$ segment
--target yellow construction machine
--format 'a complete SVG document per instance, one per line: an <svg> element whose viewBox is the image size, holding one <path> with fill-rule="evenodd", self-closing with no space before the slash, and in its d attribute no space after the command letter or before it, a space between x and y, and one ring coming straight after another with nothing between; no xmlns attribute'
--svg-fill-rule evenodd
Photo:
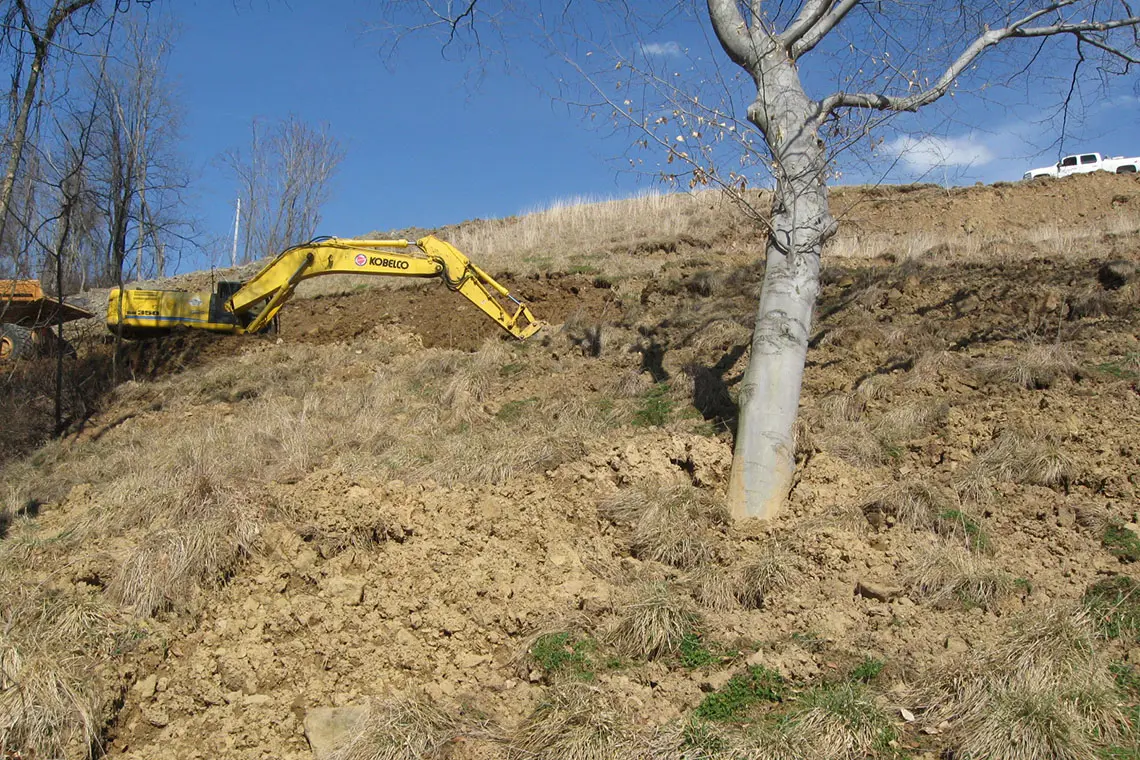
<svg viewBox="0 0 1140 760"><path fill-rule="evenodd" d="M67 355L74 355L74 348L54 332L53 327L61 323L94 317L94 314L76 305L45 295L39 280L0 280L0 362L50 354L61 346Z"/></svg>
<svg viewBox="0 0 1140 760"><path fill-rule="evenodd" d="M352 274L441 279L448 288L464 296L513 336L523 340L540 330L545 324L535 319L528 307L451 245L431 235L416 241L320 238L284 251L246 282L219 282L214 292L199 293L171 290L112 289L106 319L108 329L131 338L165 333L178 326L235 334L259 333L269 328L282 306L292 297L297 284L306 279L327 274ZM389 249L409 249L419 249L414 253L398 253Z"/></svg>

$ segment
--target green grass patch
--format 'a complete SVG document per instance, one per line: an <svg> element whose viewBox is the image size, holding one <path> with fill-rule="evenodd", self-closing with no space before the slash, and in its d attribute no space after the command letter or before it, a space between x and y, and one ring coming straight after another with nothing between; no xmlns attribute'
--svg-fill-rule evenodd
<svg viewBox="0 0 1140 760"><path fill-rule="evenodd" d="M694 719L689 721L682 730L682 747L685 751L682 757L697 760L704 760L718 757L729 748L728 742L706 723Z"/></svg>
<svg viewBox="0 0 1140 760"><path fill-rule="evenodd" d="M784 681L779 673L758 665L751 666L745 671L734 676L720 689L707 695L698 706L694 713L696 717L713 721L730 721L736 719L749 708L756 704L766 702L781 702L784 694Z"/></svg>
<svg viewBox="0 0 1140 760"><path fill-rule="evenodd" d="M991 553L993 548L988 535L978 522L966 513L956 509L945 509L938 515L936 528L938 533L945 536L961 537L971 551L981 553Z"/></svg>
<svg viewBox="0 0 1140 760"><path fill-rule="evenodd" d="M1119 361L1107 362L1093 366L1093 370L1095 374L1119 380L1135 380L1140 379L1140 354L1128 354L1125 358Z"/></svg>
<svg viewBox="0 0 1140 760"><path fill-rule="evenodd" d="M499 375L502 377L511 377L522 373L525 369L526 364L518 363L508 363L499 368Z"/></svg>
<svg viewBox="0 0 1140 760"><path fill-rule="evenodd" d="M525 415L529 408L539 402L538 398L532 397L532 398L510 401L506 403L500 408L496 414L496 418L501 421L508 422L516 421Z"/></svg>
<svg viewBox="0 0 1140 760"><path fill-rule="evenodd" d="M1118 661L1110 664L1109 669L1113 676L1118 688L1123 692L1134 698L1140 695L1140 671L1134 666L1127 663Z"/></svg>
<svg viewBox="0 0 1140 760"><path fill-rule="evenodd" d="M1102 544L1110 553L1121 561L1131 563L1140 560L1140 538L1133 532L1119 523L1109 523L1105 528L1102 538Z"/></svg>
<svg viewBox="0 0 1140 760"><path fill-rule="evenodd" d="M576 264L569 267L568 272L571 274L596 275L601 273L600 269L594 266L585 264Z"/></svg>
<svg viewBox="0 0 1140 760"><path fill-rule="evenodd" d="M594 680L594 655L597 648L595 640L588 637L577 638L568 632L557 632L543 635L536 639L528 652L536 664L548 674L564 673L585 681Z"/></svg>
<svg viewBox="0 0 1140 760"><path fill-rule="evenodd" d="M667 397L670 387L668 383L658 383L639 397L637 407L634 412L632 421L633 425L641 427L661 426L669 420L673 412L674 402Z"/></svg>
<svg viewBox="0 0 1140 760"><path fill-rule="evenodd" d="M885 665L885 661L869 657L865 657L849 674L849 680L864 683L869 683L875 680L881 673Z"/></svg>
<svg viewBox="0 0 1140 760"><path fill-rule="evenodd" d="M1094 583L1087 588L1082 598L1084 605L1088 609L1094 623L1107 638L1115 639L1125 635L1135 635L1140 629L1140 583L1124 575L1118 575Z"/></svg>
<svg viewBox="0 0 1140 760"><path fill-rule="evenodd" d="M711 652L704 644L699 634L691 632L684 635L680 643L679 660L682 666L689 668L698 668L719 661L718 657Z"/></svg>
<svg viewBox="0 0 1140 760"><path fill-rule="evenodd" d="M738 651L725 649L715 644L707 644L699 633L689 632L683 637L680 644L678 656L679 661L682 666L690 669L697 668L712 664L719 664L733 659L739 655Z"/></svg>

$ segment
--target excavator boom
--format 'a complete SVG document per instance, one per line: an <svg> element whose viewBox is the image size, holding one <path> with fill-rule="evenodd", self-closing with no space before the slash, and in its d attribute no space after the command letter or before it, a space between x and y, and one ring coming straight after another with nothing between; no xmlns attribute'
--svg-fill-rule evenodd
<svg viewBox="0 0 1140 760"><path fill-rule="evenodd" d="M508 332L522 340L544 327L525 305L453 246L431 235L412 243L406 240L374 240L327 238L291 248L276 257L245 283L221 283L214 293L188 293L180 291L112 290L108 308L107 327L131 333L160 331L178 325L238 334L257 333L267 328L302 280L329 274L358 274L441 279L449 289L460 293ZM396 252L392 249L416 249L415 253Z"/></svg>

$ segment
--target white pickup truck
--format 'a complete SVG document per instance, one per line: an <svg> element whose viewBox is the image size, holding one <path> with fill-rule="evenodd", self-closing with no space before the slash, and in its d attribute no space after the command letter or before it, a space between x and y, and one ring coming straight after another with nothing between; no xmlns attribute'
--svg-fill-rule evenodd
<svg viewBox="0 0 1140 760"><path fill-rule="evenodd" d="M1032 169L1023 175L1023 179L1028 180L1043 176L1062 177L1083 173L1089 173L1099 171L1106 171L1120 174L1137 172L1140 162L1140 157L1103 157L1098 153L1081 154L1066 156L1055 165L1041 168Z"/></svg>

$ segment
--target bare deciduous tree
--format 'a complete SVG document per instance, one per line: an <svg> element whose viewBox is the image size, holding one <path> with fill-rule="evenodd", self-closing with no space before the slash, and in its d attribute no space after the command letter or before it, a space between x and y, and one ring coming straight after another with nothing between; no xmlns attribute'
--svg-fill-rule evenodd
<svg viewBox="0 0 1140 760"><path fill-rule="evenodd" d="M235 149L224 155L224 162L233 172L238 183L241 200L241 218L244 228L242 261L246 262L277 253L290 245L305 241L314 235L321 219L321 210L331 194L331 182L345 153L325 125L311 126L295 116L265 128L258 119L251 124L251 143L246 151Z"/></svg>
<svg viewBox="0 0 1140 760"><path fill-rule="evenodd" d="M388 20L399 37L410 31L441 31L444 45L467 44L481 50L488 30L496 41L510 42L507 19L530 30L524 36L558 52L572 70L584 75L586 55L610 58L612 75L595 66L588 82L603 107L688 168L692 181L739 189L749 169L769 173L776 184L768 225L767 260L748 366L739 391L740 411L728 500L734 516L768 518L777 514L787 497L794 473L792 432L798 408L814 306L818 294L821 249L838 227L828 207L827 182L835 150L860 139L879 120L872 116L914 112L938 101L964 82L979 89L1062 72L1068 87L1059 88L1062 109L1081 77L1128 73L1140 59L1137 29L1140 19L1126 0L793 0L707 0L703 4L678 3L654 9L616 0L599 13L594 5L560 3L540 10L515 6L509 0L425 1L388 6ZM740 82L716 68L688 91L651 70L624 65L638 57L627 46L639 39L630 26L652 35L685 19L711 30L722 52L747 76ZM719 164L713 143L729 135L760 161L738 174ZM681 52L675 41L669 47L640 45L641 54ZM746 102L745 118L734 118L733 98ZM635 94L651 92L636 116ZM978 73L984 59L988 75Z"/></svg>
<svg viewBox="0 0 1140 760"><path fill-rule="evenodd" d="M49 8L41 8L32 0L12 0L6 4L3 21L3 28L17 60L13 73L9 101L11 109L6 139L8 152L4 173L0 183L0 241L4 241L17 177L27 147L29 126L49 59L56 51L57 38L63 29L73 25L72 31L89 31L86 26L103 23L99 0L53 0Z"/></svg>

